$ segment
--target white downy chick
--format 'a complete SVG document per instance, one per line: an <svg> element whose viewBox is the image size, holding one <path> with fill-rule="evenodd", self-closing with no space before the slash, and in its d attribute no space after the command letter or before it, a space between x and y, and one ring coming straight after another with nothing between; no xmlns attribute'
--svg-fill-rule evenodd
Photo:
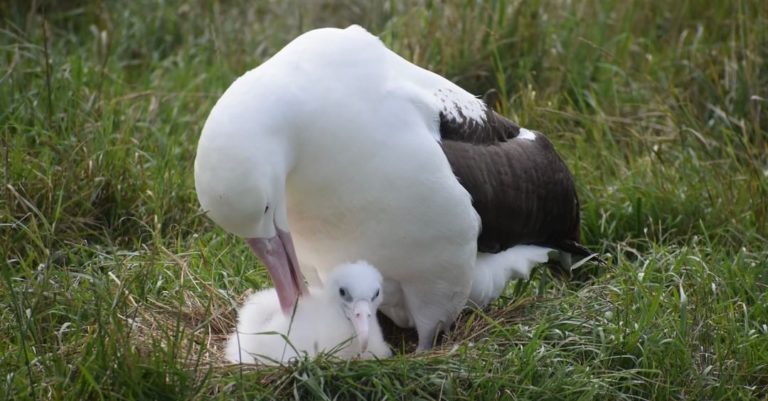
<svg viewBox="0 0 768 401"><path fill-rule="evenodd" d="M237 329L227 340L226 357L230 362L276 364L287 362L293 358L306 354L311 357L321 352L333 353L337 358L348 359L356 358L367 359L375 357L384 358L391 356L391 350L384 340L376 315L377 308L382 302L382 277L379 271L365 261L339 265L334 269L323 288L310 288L309 294L300 298L292 316L283 314L277 294L274 288L261 291L250 296L239 311Z"/></svg>

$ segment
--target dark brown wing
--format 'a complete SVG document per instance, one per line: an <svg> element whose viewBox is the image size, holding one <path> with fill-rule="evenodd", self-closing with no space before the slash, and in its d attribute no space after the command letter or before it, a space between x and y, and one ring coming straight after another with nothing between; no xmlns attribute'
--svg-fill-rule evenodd
<svg viewBox="0 0 768 401"><path fill-rule="evenodd" d="M441 115L441 145L458 180L472 196L473 204L482 221L481 233L478 239L478 251L496 253L518 244L534 244L556 248L577 255L587 256L591 253L579 244L579 204L572 175L548 139L538 133L533 140L519 137L520 127L489 109L485 123L465 119L466 123L458 123Z"/></svg>

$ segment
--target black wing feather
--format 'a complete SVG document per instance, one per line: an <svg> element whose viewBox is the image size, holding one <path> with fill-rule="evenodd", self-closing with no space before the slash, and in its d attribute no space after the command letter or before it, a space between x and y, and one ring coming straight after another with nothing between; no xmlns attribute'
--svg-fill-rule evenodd
<svg viewBox="0 0 768 401"><path fill-rule="evenodd" d="M496 253L519 244L534 244L554 248L585 257L591 253L580 244L580 226L579 203L573 178L568 168L548 139L537 133L535 140L519 138L520 127L488 108L485 123L465 118L460 123L441 113L440 118L441 145L459 181L472 196L473 204L482 221L481 233L478 239L478 251Z"/></svg>

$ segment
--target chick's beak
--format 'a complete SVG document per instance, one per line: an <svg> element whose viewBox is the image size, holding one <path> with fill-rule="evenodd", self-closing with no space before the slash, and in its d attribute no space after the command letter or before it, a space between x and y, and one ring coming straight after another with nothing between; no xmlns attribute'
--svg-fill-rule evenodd
<svg viewBox="0 0 768 401"><path fill-rule="evenodd" d="M369 301L365 300L360 300L355 302L354 307L353 305L351 320L359 342L361 346L361 354L367 351L369 335L370 319L374 318L371 313L371 306Z"/></svg>

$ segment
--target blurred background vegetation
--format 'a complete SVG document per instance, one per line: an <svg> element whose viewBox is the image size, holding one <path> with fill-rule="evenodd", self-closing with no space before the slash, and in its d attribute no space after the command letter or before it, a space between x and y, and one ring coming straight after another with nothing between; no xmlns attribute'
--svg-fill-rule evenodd
<svg viewBox="0 0 768 401"><path fill-rule="evenodd" d="M111 2L107 1L11 2L3 6L2 58L5 65L1 100L5 154L3 211L32 225L55 224L57 230L47 232L46 249L56 248L57 234L123 243L152 238L155 232L187 234L210 229L206 220L197 217L191 171L197 135L213 102L234 78L263 61L298 34L314 27L363 24L405 58L443 75L476 94L498 88L505 114L552 137L579 179L584 206L586 242L593 245L649 236L684 242L698 234L734 248L766 238L768 150L766 101L768 82L765 9L759 1L716 2L686 1L673 5L640 1L546 1L442 2L279 1L232 1Z"/></svg>

